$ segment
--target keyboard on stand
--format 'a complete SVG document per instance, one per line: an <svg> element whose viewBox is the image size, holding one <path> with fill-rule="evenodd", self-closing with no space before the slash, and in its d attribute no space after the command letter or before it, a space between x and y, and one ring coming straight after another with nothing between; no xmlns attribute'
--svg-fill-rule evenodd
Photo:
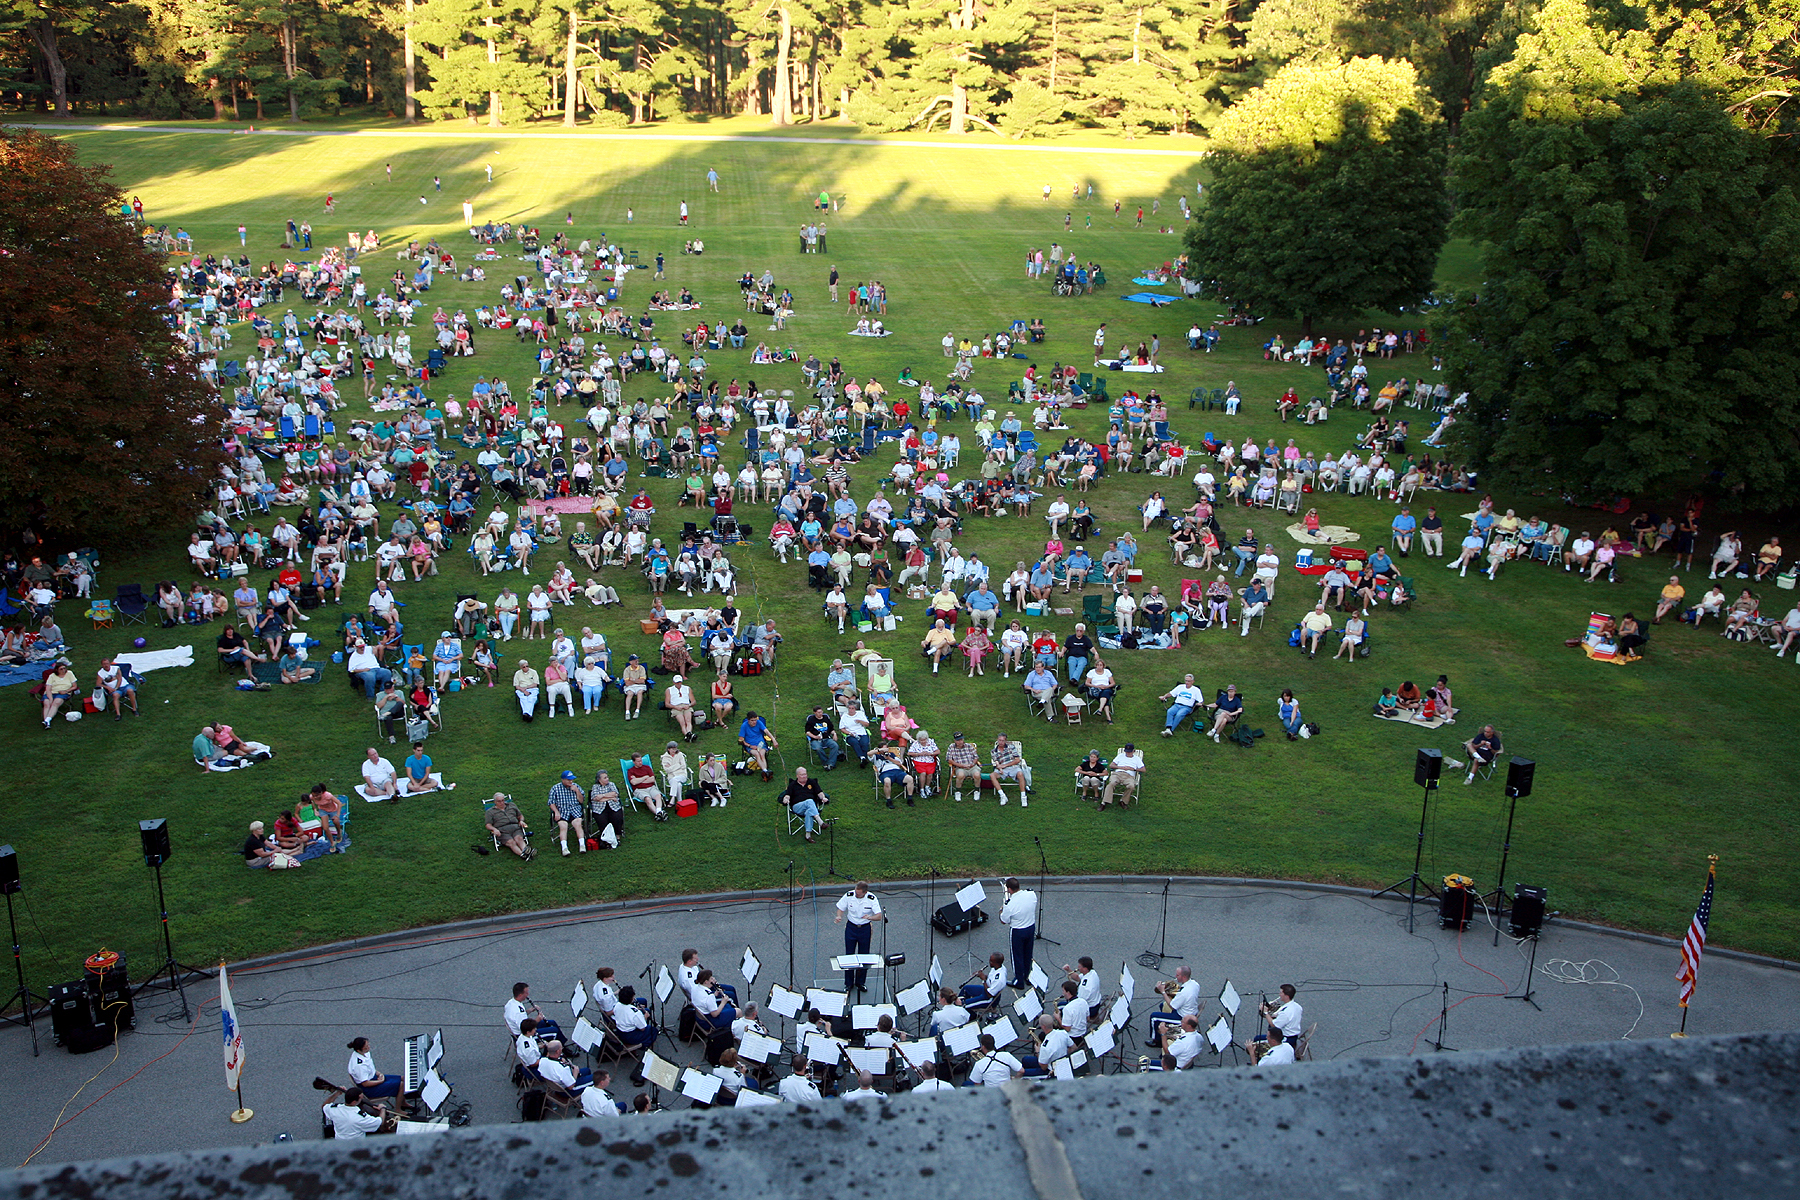
<svg viewBox="0 0 1800 1200"><path fill-rule="evenodd" d="M429 1042L429 1035L416 1035L405 1039L403 1059L403 1095L417 1094L425 1085L427 1069L426 1058Z"/></svg>

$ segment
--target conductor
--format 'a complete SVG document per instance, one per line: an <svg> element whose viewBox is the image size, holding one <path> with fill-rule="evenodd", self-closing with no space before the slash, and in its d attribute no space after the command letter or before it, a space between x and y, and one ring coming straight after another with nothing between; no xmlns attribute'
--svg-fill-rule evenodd
<svg viewBox="0 0 1800 1200"><path fill-rule="evenodd" d="M1008 877L1002 882L1007 896L1000 913L1000 921L1011 929L1012 952L1010 961L1015 978L1007 985L1022 992L1031 986L1027 977L1034 961L1035 933L1038 916L1038 896L1034 891L1023 889L1017 877Z"/></svg>
<svg viewBox="0 0 1800 1200"><path fill-rule="evenodd" d="M865 955L870 953L873 922L885 920L879 900L873 895L867 882L859 880L855 884L853 890L844 894L836 904L837 914L833 922L845 924L844 942L846 955ZM844 990L866 992L867 967L844 970Z"/></svg>

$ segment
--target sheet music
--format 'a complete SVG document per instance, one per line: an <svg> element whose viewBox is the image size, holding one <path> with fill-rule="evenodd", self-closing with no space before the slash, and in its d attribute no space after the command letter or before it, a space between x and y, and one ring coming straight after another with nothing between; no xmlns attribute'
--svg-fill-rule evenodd
<svg viewBox="0 0 1800 1200"><path fill-rule="evenodd" d="M942 986L943 974L939 958L934 953L928 975L931 983L934 988Z"/></svg>
<svg viewBox="0 0 1800 1200"><path fill-rule="evenodd" d="M396 1134L402 1136L448 1133L451 1127L447 1120L424 1121L398 1120L396 1127Z"/></svg>
<svg viewBox="0 0 1800 1200"><path fill-rule="evenodd" d="M771 1010L786 1018L795 1019L805 999L802 995L776 984L772 986L768 1004Z"/></svg>
<svg viewBox="0 0 1800 1200"><path fill-rule="evenodd" d="M601 1042L602 1034L595 1026L584 1017L578 1017L571 1033L571 1040L584 1051L592 1052L593 1048Z"/></svg>
<svg viewBox="0 0 1800 1200"><path fill-rule="evenodd" d="M1085 1039L1089 1052L1097 1058L1111 1053L1116 1048L1116 1041L1114 1036L1115 1026L1108 1020L1090 1031Z"/></svg>
<svg viewBox="0 0 1800 1200"><path fill-rule="evenodd" d="M570 999L570 1005L572 1019L579 1020L589 1001L588 994L583 981L577 981Z"/></svg>
<svg viewBox="0 0 1800 1200"><path fill-rule="evenodd" d="M1069 1058L1065 1057L1052 1062L1050 1069L1054 1078L1066 1080L1073 1078L1073 1067Z"/></svg>
<svg viewBox="0 0 1800 1200"><path fill-rule="evenodd" d="M1071 1054L1068 1059L1073 1069L1079 1069L1089 1061L1089 1057L1086 1052L1078 1049Z"/></svg>
<svg viewBox="0 0 1800 1200"><path fill-rule="evenodd" d="M910 1016L917 1012L930 1008L932 1004L931 991L928 981L922 980L898 993L897 999L905 1015Z"/></svg>
<svg viewBox="0 0 1800 1200"><path fill-rule="evenodd" d="M777 1097L758 1092L747 1087L739 1091L734 1107L742 1108L779 1105L781 1102Z"/></svg>
<svg viewBox="0 0 1800 1200"><path fill-rule="evenodd" d="M835 956L831 959L831 969L840 971L867 968L875 968L883 966L883 960L880 955L872 954L847 954Z"/></svg>
<svg viewBox="0 0 1800 1200"><path fill-rule="evenodd" d="M1115 1000L1108 1017L1115 1027L1125 1027L1130 1021L1130 1001L1122 995Z"/></svg>
<svg viewBox="0 0 1800 1200"><path fill-rule="evenodd" d="M1216 1053L1222 1053L1231 1043L1231 1030L1225 1018L1221 1017L1207 1032L1207 1040L1212 1046Z"/></svg>
<svg viewBox="0 0 1800 1200"><path fill-rule="evenodd" d="M814 1031L805 1035L805 1055L811 1062L822 1065L834 1065L840 1060L842 1048L836 1040Z"/></svg>
<svg viewBox="0 0 1800 1200"><path fill-rule="evenodd" d="M1020 1017L1027 1022L1035 1022L1045 1009L1034 990L1022 993L1014 1003L1013 1007Z"/></svg>
<svg viewBox="0 0 1800 1200"><path fill-rule="evenodd" d="M782 1043L775 1038L747 1030L738 1049L739 1057L766 1064L772 1056L778 1056L782 1050Z"/></svg>
<svg viewBox="0 0 1800 1200"><path fill-rule="evenodd" d="M886 1048L865 1048L853 1047L846 1050L851 1063L857 1070L865 1070L875 1075L888 1075L889 1053Z"/></svg>
<svg viewBox="0 0 1800 1200"><path fill-rule="evenodd" d="M903 1057L915 1070L925 1063L935 1061L938 1049L936 1038L917 1041L903 1041L896 1044L896 1048Z"/></svg>
<svg viewBox="0 0 1800 1200"><path fill-rule="evenodd" d="M806 993L806 1001L809 1006L818 1010L821 1014L831 1017L842 1017L846 1013L847 993L827 989L809 988Z"/></svg>
<svg viewBox="0 0 1800 1200"><path fill-rule="evenodd" d="M740 970L747 987L753 986L760 969L760 962L755 955L751 947L747 945L744 952Z"/></svg>
<svg viewBox="0 0 1800 1200"><path fill-rule="evenodd" d="M851 1012L853 1030L873 1030L877 1028L881 1016L886 1015L897 1023L900 1015L894 1005L886 1004L877 1004L873 1005L859 1004L853 1006Z"/></svg>
<svg viewBox="0 0 1800 1200"><path fill-rule="evenodd" d="M1235 989L1230 980L1227 980L1221 993L1219 999L1221 1005L1234 1019L1238 1013L1241 1003L1241 998Z"/></svg>
<svg viewBox="0 0 1800 1200"><path fill-rule="evenodd" d="M661 1058L650 1050L645 1050L642 1072L656 1086L665 1090L677 1090L679 1086L679 1069L673 1064Z"/></svg>
<svg viewBox="0 0 1800 1200"><path fill-rule="evenodd" d="M428 1111L436 1111L450 1095L451 1089L441 1078L434 1069L427 1071L426 1081L420 1096Z"/></svg>
<svg viewBox="0 0 1800 1200"><path fill-rule="evenodd" d="M981 1028L972 1022L948 1031L942 1035L942 1041L945 1047L953 1055L969 1054L979 1047Z"/></svg>
<svg viewBox="0 0 1800 1200"><path fill-rule="evenodd" d="M1020 1034L1009 1018L1003 1016L983 1028L983 1032L993 1035L995 1043L997 1049L1003 1048L1019 1040Z"/></svg>
<svg viewBox="0 0 1800 1200"><path fill-rule="evenodd" d="M435 1068L444 1055L444 1047L442 1030L440 1029L434 1032L427 1054L426 1063L428 1069Z"/></svg>
<svg viewBox="0 0 1800 1200"><path fill-rule="evenodd" d="M973 881L955 893L955 898L963 911L970 911L985 902L987 898L984 886L978 881Z"/></svg>
<svg viewBox="0 0 1800 1200"><path fill-rule="evenodd" d="M722 1086L722 1080L710 1074L703 1074L690 1068L685 1071L681 1078L680 1093L697 1101L710 1104L717 1095Z"/></svg>
<svg viewBox="0 0 1800 1200"><path fill-rule="evenodd" d="M1128 964L1122 967L1120 982L1121 995L1129 1002L1135 998L1135 981Z"/></svg>
<svg viewBox="0 0 1800 1200"><path fill-rule="evenodd" d="M1034 988L1047 992L1050 980L1048 976L1034 960L1027 978Z"/></svg>
<svg viewBox="0 0 1800 1200"><path fill-rule="evenodd" d="M662 966L655 984L655 994L659 1003L665 1002L674 989L675 985L672 977L666 966Z"/></svg>

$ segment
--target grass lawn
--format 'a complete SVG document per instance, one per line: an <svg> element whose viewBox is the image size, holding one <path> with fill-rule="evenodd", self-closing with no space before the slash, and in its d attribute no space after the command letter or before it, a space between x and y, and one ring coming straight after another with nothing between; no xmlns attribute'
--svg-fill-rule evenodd
<svg viewBox="0 0 1800 1200"><path fill-rule="evenodd" d="M1040 787L1029 809L935 800L890 812L875 802L867 773L842 769L830 776L839 870L878 877L1036 871L1038 837L1053 873L1163 872L1301 878L1380 886L1408 871L1420 807L1410 773L1416 746L1455 746L1491 720L1511 751L1538 759L1535 795L1520 804L1508 880L1543 884L1562 913L1673 935L1687 924L1710 851L1722 857L1715 941L1791 957L1800 931L1791 773L1774 753L1796 718L1791 662L1684 627L1659 628L1642 663L1609 668L1562 647L1594 610L1648 612L1667 571L1660 561L1631 562L1615 586L1517 564L1492 582L1412 559L1423 595L1413 611L1372 620L1373 657L1354 663L1300 658L1284 637L1316 593L1287 572L1264 630L1196 633L1182 651L1114 657L1125 684L1117 728L1031 726L1013 680L931 675L916 656L921 606L874 644L894 649L908 707L942 739L959 726L985 746L1000 729L1023 739ZM1231 331L1217 354L1187 352L1182 333L1217 307L1185 300L1166 312L1118 301L1136 272L1175 256L1179 238L1153 232L1201 176L1198 159L1031 148L537 140L412 136L298 138L111 132L71 134L88 160L108 162L155 222L185 225L203 250L237 253L236 226L248 225L252 260L278 259L283 221L311 219L320 245L374 227L389 247L434 234L461 252L460 201L473 199L478 216L617 237L647 260L668 255L668 287L692 286L710 320L736 315L738 274L770 268L799 298L787 343L891 382L902 366L941 382L939 340L1041 315L1051 332L1036 361L1086 364L1095 323L1135 341L1161 334L1177 430L1295 438L1307 449L1341 451L1362 423L1342 410L1328 426L1279 428L1270 402L1286 384L1320 391L1316 374L1263 361L1256 349L1272 330ZM826 847L787 837L771 785L741 780L732 807L662 826L635 819L620 850L563 862L554 852L532 864L474 854L482 795L509 790L541 826L546 789L565 766L584 775L667 736L660 716L627 726L616 714L521 724L505 687L454 694L429 752L461 789L392 806L350 801L354 850L275 877L243 870L236 855L249 820L267 819L319 779L346 793L372 732L367 703L340 683L242 694L212 668L214 628L88 630L77 605L64 605L77 668L88 682L99 656L143 632L153 648L195 643L198 666L149 675L140 719L102 717L40 731L21 690L6 739L16 762L4 838L19 848L30 906L26 950L41 981L105 944L150 963L157 934L153 889L132 826L140 817L168 816L176 848L166 876L179 956L198 963L447 919L637 895L778 884L791 857L803 882L826 882ZM790 768L802 762L801 724L832 657L850 648L821 617L800 567L776 565L762 543L739 550L746 614L775 617L788 637L776 674L738 684L747 705L772 715ZM1467 788L1448 778L1427 831L1426 877L1459 870L1492 887L1506 814L1500 779ZM1248 752L1189 734L1162 740L1159 695L1190 670L1209 691L1236 682L1270 737ZM1103 814L1073 801L1071 768L1090 746L1108 753L1129 739L1148 749L1144 805ZM1465 718L1438 733L1386 726L1367 715L1380 686L1450 675ZM430 642L462 589L493 598L498 581L478 582L460 545L434 580L402 585L411 641ZM1060 301L1022 276L1024 250L1055 241L1107 267L1108 294ZM277 746L277 759L238 774L200 774L188 758L191 735L213 719ZM835 261L847 282L877 277L889 288L891 340L848 339L852 322L825 302L825 271ZM466 397L476 372L506 377L522 398L533 372L529 351L492 332L432 390ZM636 629L645 594L637 575L611 570L623 609L557 612L560 625L598 627L622 656L653 647ZM123 581L188 580L179 533L107 556L100 593ZM971 520L963 542L1003 573L1042 549L1040 520ZM1317 497L1322 518L1381 542L1394 507L1369 498ZM1110 476L1091 499L1107 528L1135 528L1147 478ZM849 199L830 221L830 256L798 256L795 233L821 188ZM1186 411L1189 388L1233 379L1250 399L1238 417ZM1289 745L1271 710L1280 688L1293 687L1323 736ZM451 310L489 300L518 267L509 259L482 285L439 285L428 299ZM798 389L798 367L756 368L729 350L713 358L714 374ZM1176 592L1181 578L1156 532L1140 537L1148 580ZM1253 527L1293 560L1284 518L1267 512L1224 517L1226 528ZM1599 530L1601 519L1521 494L1498 503ZM649 480L663 537L679 534L673 481ZM982 361L975 383L1001 397L1014 365ZM1099 200L1073 205L1073 234L1062 231L1070 188L1093 181ZM1077 432L1101 437L1106 413L1098 407L1071 416ZM360 604L374 567L355 564L345 594ZM861 500L893 458L853 472ZM1477 269L1462 247L1447 257L1458 283ZM1473 497L1443 497L1454 534ZM307 628L333 648L329 605ZM1137 230L1130 215L1156 197L1163 211ZM634 276L625 297L637 312L652 285ZM707 239L704 259L678 254L695 232ZM680 200L695 213L691 234L674 227ZM730 748L722 730L689 749ZM723 193L706 192L708 167L721 173Z"/></svg>

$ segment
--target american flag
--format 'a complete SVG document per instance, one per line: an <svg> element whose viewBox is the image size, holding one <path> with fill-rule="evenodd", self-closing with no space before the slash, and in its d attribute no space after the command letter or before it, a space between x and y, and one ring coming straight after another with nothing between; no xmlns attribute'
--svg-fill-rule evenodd
<svg viewBox="0 0 1800 1200"><path fill-rule="evenodd" d="M1681 961L1676 976L1680 986L1679 1003L1685 1009L1696 987L1698 969L1705 945L1713 900L1716 863L1709 866L1709 874L1703 894L1682 945Z"/></svg>

